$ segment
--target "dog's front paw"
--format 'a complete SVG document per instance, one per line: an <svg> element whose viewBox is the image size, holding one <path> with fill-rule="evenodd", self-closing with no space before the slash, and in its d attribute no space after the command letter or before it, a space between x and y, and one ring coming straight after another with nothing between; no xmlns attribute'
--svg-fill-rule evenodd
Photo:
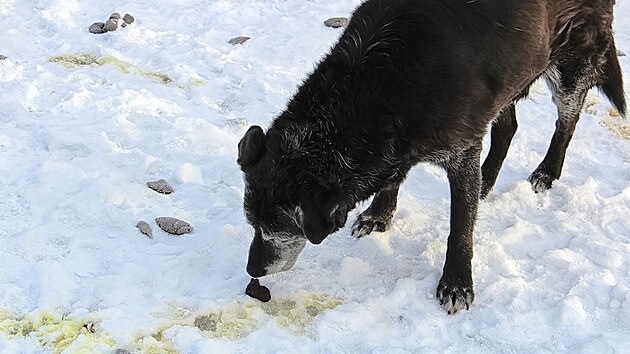
<svg viewBox="0 0 630 354"><path fill-rule="evenodd" d="M532 186L532 189L537 193L542 192L548 189L550 189L555 178L551 177L547 172L537 169L529 176L528 180Z"/></svg>
<svg viewBox="0 0 630 354"><path fill-rule="evenodd" d="M468 283L456 278L448 278L442 277L438 285L436 295L438 300L444 309L450 314L454 314L463 309L469 309L474 300L474 293L472 285L472 281Z"/></svg>
<svg viewBox="0 0 630 354"><path fill-rule="evenodd" d="M387 220L383 220L377 219L370 215L365 212L359 215L359 216L353 225L352 230L352 235L357 238L359 238L369 234L373 231L379 232L383 232L387 230L391 224L391 218Z"/></svg>

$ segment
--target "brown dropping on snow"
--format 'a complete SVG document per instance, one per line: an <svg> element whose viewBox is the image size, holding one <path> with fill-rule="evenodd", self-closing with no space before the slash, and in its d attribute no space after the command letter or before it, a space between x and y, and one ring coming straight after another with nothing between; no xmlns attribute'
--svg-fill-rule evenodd
<svg viewBox="0 0 630 354"><path fill-rule="evenodd" d="M247 285L245 293L249 296L257 299L263 302L268 302L271 298L270 292L268 288L260 284L258 279L252 278L249 284Z"/></svg>

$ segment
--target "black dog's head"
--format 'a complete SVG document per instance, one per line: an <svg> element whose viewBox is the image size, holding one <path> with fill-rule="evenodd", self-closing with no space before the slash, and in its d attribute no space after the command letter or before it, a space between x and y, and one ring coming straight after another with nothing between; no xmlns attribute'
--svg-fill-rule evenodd
<svg viewBox="0 0 630 354"><path fill-rule="evenodd" d="M247 270L251 276L258 277L287 270L292 267L308 241L314 244L319 244L331 233L337 230L345 223L348 211L343 204L339 187L322 179L318 172L321 168L321 161L312 163L305 155L313 156L314 151L302 151L296 148L295 139L290 139L284 134L265 134L259 126L252 126L238 144L238 163L244 173L245 188L244 207L247 220L254 228L254 238L250 247Z"/></svg>

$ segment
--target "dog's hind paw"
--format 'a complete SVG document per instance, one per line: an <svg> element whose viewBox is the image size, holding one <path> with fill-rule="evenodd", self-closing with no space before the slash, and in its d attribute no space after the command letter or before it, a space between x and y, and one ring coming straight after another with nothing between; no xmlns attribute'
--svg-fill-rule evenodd
<svg viewBox="0 0 630 354"><path fill-rule="evenodd" d="M547 172L537 169L529 176L528 180L532 186L532 189L537 193L545 191L545 190L550 189L555 178L551 177Z"/></svg>
<svg viewBox="0 0 630 354"><path fill-rule="evenodd" d="M462 286L449 284L445 281L441 280L437 288L437 298L441 305L448 314L454 314L461 310L465 309L468 310L474 301L474 294L472 286Z"/></svg>
<svg viewBox="0 0 630 354"><path fill-rule="evenodd" d="M369 215L361 213L355 222L352 227L352 236L359 238L369 234L373 231L379 232L383 232L387 230L391 224L391 219L387 221L380 220L376 219Z"/></svg>

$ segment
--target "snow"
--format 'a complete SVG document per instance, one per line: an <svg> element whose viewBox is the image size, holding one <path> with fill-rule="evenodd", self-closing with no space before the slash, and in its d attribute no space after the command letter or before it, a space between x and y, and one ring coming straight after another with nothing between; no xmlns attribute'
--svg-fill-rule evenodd
<svg viewBox="0 0 630 354"><path fill-rule="evenodd" d="M589 352L628 352L630 341L630 127L596 91L591 92L567 155L562 177L547 193L534 194L525 179L543 158L554 128L555 110L545 85L535 84L530 98L518 105L519 129L495 188L480 207L475 236L474 274L476 298L471 310L448 317L433 295L443 266L449 221L449 198L446 177L440 169L425 164L414 168L401 190L391 230L356 240L350 236L350 224L367 203L352 212L347 225L319 246L308 245L292 270L260 279L270 289L273 301L264 304L243 294L250 277L244 272L252 233L242 213L243 182L236 160L237 142L252 123L267 126L342 31L322 25L328 17L348 16L360 1L166 0L85 3L74 0L0 0L0 54L7 56L0 64L0 353L108 353L120 347L135 353L420 352ZM617 1L615 26L617 47L630 54L630 2ZM87 32L90 23L106 20L113 11L135 15L136 22L113 33L94 35ZM175 237L160 231L153 219L162 215L191 222L193 233ZM49 62L50 57L87 54L90 66ZM165 178L176 191L165 196L148 189L145 182ZM141 219L153 226L153 240L143 235L134 226ZM241 34L252 38L240 46L226 43ZM620 57L626 78L630 78L630 58ZM95 334L82 327L94 322Z"/></svg>

